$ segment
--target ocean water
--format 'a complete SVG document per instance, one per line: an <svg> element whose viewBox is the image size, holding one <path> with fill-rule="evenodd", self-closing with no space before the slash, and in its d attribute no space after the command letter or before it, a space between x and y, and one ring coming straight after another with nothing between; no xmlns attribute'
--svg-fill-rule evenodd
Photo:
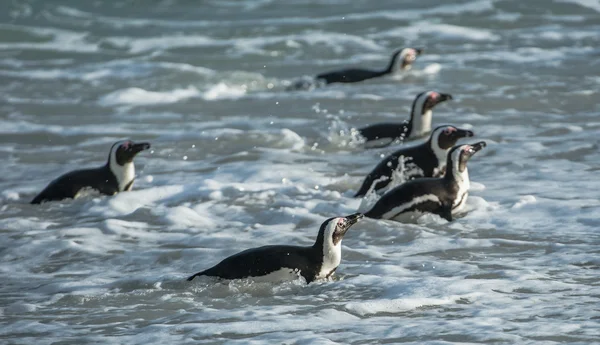
<svg viewBox="0 0 600 345"><path fill-rule="evenodd" d="M194 1L178 0L122 1L29 0L3 2L0 9L0 249L0 344L584 344L600 343L600 102L600 0L512 0L406 1L304 0ZM433 125L446 123L471 129L489 145L468 163L472 186L465 216L449 223L436 216L423 216L411 224L365 219L353 227L343 240L342 262L333 280L305 285L300 281L278 284L245 281L219 282L204 277L188 283L184 278L244 249L267 244L311 245L321 222L332 216L350 214L365 205L352 197L365 175L394 147L365 151L351 134L351 129L376 122L406 120L415 94L427 90L451 93L455 99L434 109ZM91 194L78 199L35 206L27 203L52 179L71 169L103 165L112 142L124 138L151 142L153 147L136 158L137 179L133 191L110 197ZM410 46L426 50L410 71L374 81L294 92L283 91L292 80L345 66L383 67L394 49Z"/></svg>

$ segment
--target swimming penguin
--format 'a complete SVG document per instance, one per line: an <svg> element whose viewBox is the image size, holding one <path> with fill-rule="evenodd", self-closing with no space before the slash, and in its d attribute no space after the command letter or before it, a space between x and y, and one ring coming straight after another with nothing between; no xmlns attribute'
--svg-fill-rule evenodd
<svg viewBox="0 0 600 345"><path fill-rule="evenodd" d="M316 80L324 82L325 84L338 83L351 83L360 82L369 79L380 77L394 73L400 70L405 70L409 69L418 56L422 53L423 49L405 48L394 52L388 65L384 70L372 70L357 68L352 68L323 73L316 76Z"/></svg>
<svg viewBox="0 0 600 345"><path fill-rule="evenodd" d="M212 276L227 279L237 279L259 277L265 280L292 280L302 276L309 283L317 279L327 278L334 273L341 261L341 240L351 226L363 218L362 214L356 213L345 217L337 217L328 219L321 225L315 244L307 247L284 245L272 245L249 249L228 257L213 267L190 276L187 280L191 281L198 276Z"/></svg>
<svg viewBox="0 0 600 345"><path fill-rule="evenodd" d="M409 147L403 147L385 158L368 174L359 190L354 197L364 196L375 182L374 190L379 191L388 186L392 181L392 176L397 169L402 159L402 172L404 179L408 180L425 177L440 177L444 175L448 151L454 146L459 139L474 136L473 131L461 129L450 125L444 125L436 128L432 133L428 141L418 145Z"/></svg>
<svg viewBox="0 0 600 345"><path fill-rule="evenodd" d="M104 166L97 168L71 171L61 176L54 180L40 193L31 201L31 204L39 204L46 201L53 201L76 197L81 190L89 188L97 191L103 194L111 195L124 191L130 191L132 187L135 177L135 170L133 162L134 157L140 152L150 148L150 143L137 143L127 140L117 142L112 145L107 162Z"/></svg>
<svg viewBox="0 0 600 345"><path fill-rule="evenodd" d="M482 141L471 145L457 145L448 152L445 176L441 178L424 178L409 181L396 187L383 195L369 211L364 215L371 218L389 219L401 221L414 213L423 213L427 212L436 214L451 222L453 216L461 211L466 202L470 185L467 162L474 154L485 147L486 143Z"/></svg>
<svg viewBox="0 0 600 345"><path fill-rule="evenodd" d="M453 99L452 95L440 93L433 91L426 91L417 95L413 102L409 121L402 123L383 123L371 125L358 130L359 134L366 140L365 147L383 147L388 145L397 140L409 140L420 137L427 134L431 131L432 114L432 110L436 105L448 100Z"/></svg>
<svg viewBox="0 0 600 345"><path fill-rule="evenodd" d="M396 73L397 71L410 69L418 56L424 51L422 49L410 48L405 48L395 51L392 55L391 59L386 69L382 70L372 70L357 68L352 68L323 73L318 75L314 78L308 77L300 79L294 82L285 89L289 91L298 90L311 90L315 88L322 87L328 84L337 83L354 83L366 80Z"/></svg>

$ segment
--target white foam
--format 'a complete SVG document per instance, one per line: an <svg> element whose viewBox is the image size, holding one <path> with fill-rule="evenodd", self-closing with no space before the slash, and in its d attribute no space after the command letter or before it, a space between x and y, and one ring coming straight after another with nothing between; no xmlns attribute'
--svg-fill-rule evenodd
<svg viewBox="0 0 600 345"><path fill-rule="evenodd" d="M380 313L399 313L415 309L421 307L440 305L449 304L455 302L451 296L446 298L420 298L381 300L375 300L364 302L360 302L350 303L345 306L349 311L356 313L362 316Z"/></svg>
<svg viewBox="0 0 600 345"><path fill-rule="evenodd" d="M207 100L232 99L238 98L246 94L246 88L241 86L229 86L224 83L219 83L210 87L207 91L203 92L202 97Z"/></svg>
<svg viewBox="0 0 600 345"><path fill-rule="evenodd" d="M140 105L163 104L174 103L183 100L199 96L200 92L193 86L188 86L187 88L161 92L157 91L149 91L136 87L115 91L102 97L100 100L100 104L105 106L120 105Z"/></svg>
<svg viewBox="0 0 600 345"><path fill-rule="evenodd" d="M535 196L531 195L528 195L520 197L520 200L512 206L513 210L515 208L520 208L528 204L531 204L536 203L536 199Z"/></svg>
<svg viewBox="0 0 600 345"><path fill-rule="evenodd" d="M441 71L442 67L441 64L435 63L433 63L428 65L421 71L425 74L429 75L433 75L437 74Z"/></svg>

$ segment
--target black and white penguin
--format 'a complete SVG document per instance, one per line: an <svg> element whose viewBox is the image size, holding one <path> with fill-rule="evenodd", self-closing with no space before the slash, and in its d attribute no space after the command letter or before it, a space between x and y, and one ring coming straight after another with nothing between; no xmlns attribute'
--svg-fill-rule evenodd
<svg viewBox="0 0 600 345"><path fill-rule="evenodd" d="M260 280L271 281L294 280L301 276L309 283L317 279L329 278L335 272L341 261L341 240L351 226L363 218L362 214L356 213L345 217L337 217L326 220L321 226L315 244L307 247L284 245L272 245L249 249L228 257L213 267L190 276L187 280L191 281L198 276L212 276L227 279L260 278Z"/></svg>
<svg viewBox="0 0 600 345"><path fill-rule="evenodd" d="M384 147L396 141L410 140L421 137L431 132L432 110L436 105L448 100L453 99L452 95L440 93L433 91L426 91L417 95L413 102L409 121L402 123L381 123L372 125L358 129L359 134L366 140L365 147Z"/></svg>
<svg viewBox="0 0 600 345"><path fill-rule="evenodd" d="M357 68L352 68L346 69L323 73L316 76L316 81L326 83L324 84L339 83L354 83L366 80L396 73L397 71L410 69L418 55L422 53L423 49L405 48L394 52L388 65L384 70L373 70Z"/></svg>
<svg viewBox="0 0 600 345"><path fill-rule="evenodd" d="M448 151L454 146L459 139L473 136L473 131L458 128L450 125L444 125L436 128L427 141L421 144L409 147L403 147L385 158L369 173L363 182L355 197L359 197L363 196L367 193L374 183L373 189L379 192L388 187L392 180L393 173L400 173L404 180L408 180L426 177L440 177L444 175ZM399 168L400 162L404 163Z"/></svg>
<svg viewBox="0 0 600 345"><path fill-rule="evenodd" d="M75 198L83 190L88 189L92 189L106 195L112 195L124 191L130 191L132 187L135 177L135 170L133 162L134 157L140 152L150 148L150 143L135 143L128 140L116 142L112 145L107 162L104 166L98 168L77 170L69 172L52 181L48 186L31 201L31 204L39 204L46 201L55 201L70 198Z"/></svg>
<svg viewBox="0 0 600 345"><path fill-rule="evenodd" d="M396 187L383 195L369 211L364 215L371 218L388 219L402 221L416 213L431 213L436 214L451 222L453 216L461 211L466 202L470 185L467 162L474 154L485 147L486 143L482 141L471 145L457 145L448 152L445 176L441 178L424 178L409 181Z"/></svg>

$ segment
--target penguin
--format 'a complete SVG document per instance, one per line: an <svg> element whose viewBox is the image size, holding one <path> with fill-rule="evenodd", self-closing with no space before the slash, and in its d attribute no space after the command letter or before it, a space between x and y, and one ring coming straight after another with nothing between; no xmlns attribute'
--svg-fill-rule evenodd
<svg viewBox="0 0 600 345"><path fill-rule="evenodd" d="M95 190L106 195L113 195L119 192L131 190L135 177L135 170L133 162L134 157L140 152L150 148L150 143L135 143L129 140L125 140L114 143L111 148L107 162L104 166L97 168L77 170L69 172L50 182L48 186L31 201L31 204L38 204L48 201L56 201L71 198L76 198L81 191L88 188Z"/></svg>
<svg viewBox="0 0 600 345"><path fill-rule="evenodd" d="M471 157L486 146L486 142L482 141L471 145L457 145L448 151L445 176L440 178L423 178L409 181L394 188L382 196L369 211L365 213L366 217L381 219L390 219L400 221L415 213L431 213L436 214L451 222L454 215L458 214L465 205L470 185L467 163Z"/></svg>
<svg viewBox="0 0 600 345"><path fill-rule="evenodd" d="M309 283L319 279L329 278L335 271L341 262L341 240L351 226L364 217L360 212L344 217L336 217L327 219L321 226L315 243L311 246L272 245L249 249L228 257L216 265L191 276L186 280L190 281L199 276L212 276L227 279L259 278L263 280L293 280L301 276Z"/></svg>
<svg viewBox="0 0 600 345"><path fill-rule="evenodd" d="M334 83L355 83L370 79L393 74L401 70L407 70L411 68L416 59L423 51L423 49L413 48L404 48L394 52L388 65L384 70L373 70L357 68L351 68L322 73L313 78L311 77L306 77L291 83L286 89L287 91L302 90L310 90Z"/></svg>
<svg viewBox="0 0 600 345"><path fill-rule="evenodd" d="M384 70L373 70L357 68L352 68L346 69L323 73L316 76L316 80L325 83L323 84L342 83L355 83L370 79L392 74L400 70L407 70L411 68L412 64L423 51L422 49L408 48L404 48L394 52L388 65Z"/></svg>
<svg viewBox="0 0 600 345"><path fill-rule="evenodd" d="M403 176L407 180L425 177L440 177L444 175L447 156L448 151L454 146L459 139L474 136L473 131L458 128L450 125L444 125L436 128L432 133L427 141L421 144L414 146L401 148L385 158L370 172L364 180L355 197L360 197L365 195L374 183L374 190L380 192L392 182L392 177L402 160Z"/></svg>
<svg viewBox="0 0 600 345"><path fill-rule="evenodd" d="M427 134L431 131L432 109L438 104L453 99L452 95L430 91L420 93L416 96L412 104L410 119L408 122L400 123L382 123L372 125L358 129L358 133L365 139L365 146L368 148L382 147L387 146L396 141L410 140L421 137Z"/></svg>

